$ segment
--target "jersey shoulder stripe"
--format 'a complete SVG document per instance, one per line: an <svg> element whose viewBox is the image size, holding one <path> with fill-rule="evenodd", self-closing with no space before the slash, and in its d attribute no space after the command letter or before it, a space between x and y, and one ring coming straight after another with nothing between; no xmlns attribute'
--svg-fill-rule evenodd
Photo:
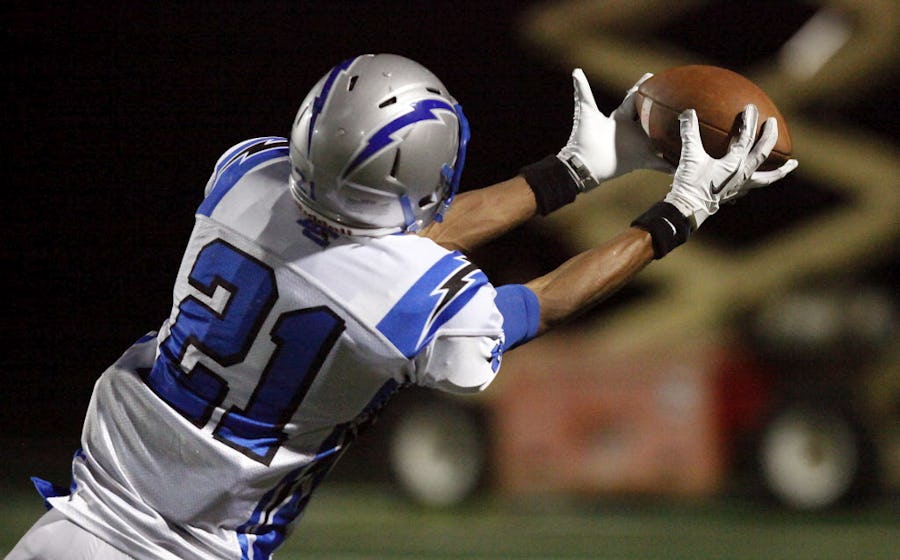
<svg viewBox="0 0 900 560"><path fill-rule="evenodd" d="M445 324L474 297L478 290L488 282L486 275L459 252L452 252L444 256L422 275L377 324L377 328L406 358L412 358L431 340L441 326Z"/></svg>
<svg viewBox="0 0 900 560"><path fill-rule="evenodd" d="M272 160L289 156L289 141L282 137L264 137L240 143L228 152L217 162L207 195L199 207L196 213L209 217L218 203L241 178L247 173L258 166Z"/></svg>

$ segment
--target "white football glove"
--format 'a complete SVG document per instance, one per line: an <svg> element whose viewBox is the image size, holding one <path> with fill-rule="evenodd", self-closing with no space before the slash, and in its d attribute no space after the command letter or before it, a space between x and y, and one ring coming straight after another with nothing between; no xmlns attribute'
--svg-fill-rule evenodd
<svg viewBox="0 0 900 560"><path fill-rule="evenodd" d="M767 159L778 138L777 120L771 116L763 125L758 140L755 133L758 120L758 111L755 105L747 105L741 115L741 123L737 136L732 138L728 153L720 159L711 158L703 148L697 116L693 109L685 110L679 117L682 143L681 158L675 173L672 187L664 200L673 205L690 220L694 231L724 203L735 200L747 193L750 189L767 186L784 177L798 166L798 161L791 159L774 171L757 171L758 167Z"/></svg>
<svg viewBox="0 0 900 560"><path fill-rule="evenodd" d="M557 155L575 179L580 192L587 192L603 182L637 169L652 169L673 173L674 167L659 156L639 123L633 97L641 83L652 76L649 72L630 88L620 106L607 117L597 107L590 86L582 69L576 68L573 72L575 106L572 131L567 143Z"/></svg>

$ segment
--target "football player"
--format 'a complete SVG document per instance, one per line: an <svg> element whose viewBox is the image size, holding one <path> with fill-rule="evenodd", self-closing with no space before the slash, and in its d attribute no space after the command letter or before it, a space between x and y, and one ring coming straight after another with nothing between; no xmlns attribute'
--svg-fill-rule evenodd
<svg viewBox="0 0 900 560"><path fill-rule="evenodd" d="M398 55L357 56L334 67L313 87L301 105L288 138L266 137L243 141L224 153L214 166L174 285L172 310L158 329L142 337L98 378L85 419L80 450L74 456L72 485L65 489L34 479L50 509L27 533L7 558L51 558L266 559L285 540L316 488L351 442L396 392L414 384L459 393L483 391L498 373L503 354L606 297L651 262L683 243L722 202L778 180L797 165L793 161L775 172L756 172L778 138L774 120L767 121L756 139L757 112L751 106L742 114L743 126L728 155L716 161L704 152L693 112L682 115L683 155L676 171L657 156L635 117L631 90L609 117L598 111L584 74L575 70L575 118L570 138L560 152L523 169L519 175L500 184L458 194L470 131L463 111L441 81L420 64ZM546 215L609 180L641 167L675 172L670 193L613 239L569 260L556 270L523 285L494 286L465 253L539 214Z"/></svg>

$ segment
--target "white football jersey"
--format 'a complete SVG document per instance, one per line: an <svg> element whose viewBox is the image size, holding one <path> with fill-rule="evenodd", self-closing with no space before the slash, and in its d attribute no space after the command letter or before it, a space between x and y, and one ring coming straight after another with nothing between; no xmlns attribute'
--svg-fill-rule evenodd
<svg viewBox="0 0 900 560"><path fill-rule="evenodd" d="M209 183L176 280L171 314L158 331L136 342L97 381L84 425L82 448L73 461L73 494L49 499L51 505L82 526L135 557L170 559L268 559L303 511L311 493L356 434L398 388L413 384L460 392L481 390L491 382L499 367L503 341L502 317L494 301L495 291L483 273L462 256L415 235L393 235L377 238L337 236L316 226L301 213L289 193L288 141L272 136L240 143L220 158Z"/></svg>

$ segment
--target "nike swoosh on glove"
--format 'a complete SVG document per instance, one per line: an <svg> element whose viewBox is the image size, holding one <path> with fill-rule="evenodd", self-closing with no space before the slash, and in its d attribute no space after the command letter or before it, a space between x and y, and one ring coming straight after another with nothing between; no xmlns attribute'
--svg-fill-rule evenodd
<svg viewBox="0 0 900 560"><path fill-rule="evenodd" d="M767 186L784 177L796 168L799 163L793 158L776 170L762 172L756 170L768 157L778 138L777 121L772 116L762 125L758 140L755 133L759 117L756 105L746 105L740 116L741 120L738 133L733 137L727 153L721 159L715 159L708 155L702 144L696 111L689 109L679 115L682 148L680 161L675 173L671 189L664 200L674 206L690 220L694 231L724 203L735 200L752 189Z"/></svg>

